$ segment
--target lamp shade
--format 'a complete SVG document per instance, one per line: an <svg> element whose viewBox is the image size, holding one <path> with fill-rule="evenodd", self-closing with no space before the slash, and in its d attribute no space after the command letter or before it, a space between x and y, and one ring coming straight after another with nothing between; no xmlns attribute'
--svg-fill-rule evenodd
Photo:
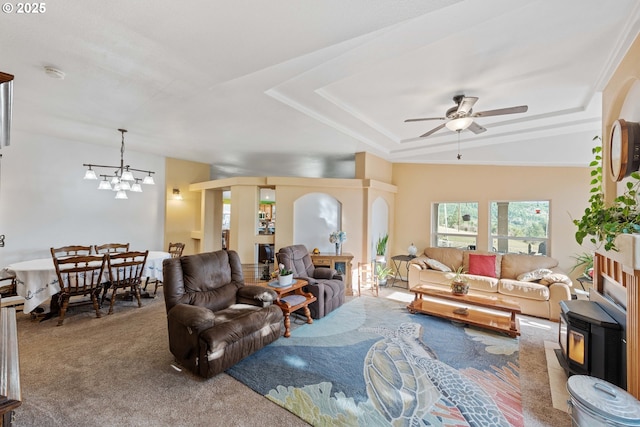
<svg viewBox="0 0 640 427"><path fill-rule="evenodd" d="M121 179L123 181L134 181L134 179L133 175L129 170L125 170L122 174Z"/></svg>
<svg viewBox="0 0 640 427"><path fill-rule="evenodd" d="M119 190L116 194L115 199L128 199L126 192L123 190Z"/></svg>
<svg viewBox="0 0 640 427"><path fill-rule="evenodd" d="M99 184L98 189L103 190L111 190L111 184L106 179L101 180Z"/></svg>
<svg viewBox="0 0 640 427"><path fill-rule="evenodd" d="M460 131L466 129L473 123L473 119L470 117L460 117L462 118L457 118L449 121L445 125L448 129L455 132Z"/></svg>
<svg viewBox="0 0 640 427"><path fill-rule="evenodd" d="M87 180L96 180L97 178L95 171L90 168L85 172L84 179Z"/></svg>
<svg viewBox="0 0 640 427"><path fill-rule="evenodd" d="M145 176L142 183L144 184L153 185L155 184L153 177L150 175L146 176Z"/></svg>
<svg viewBox="0 0 640 427"><path fill-rule="evenodd" d="M131 185L131 191L134 192L142 192L142 188L137 179L135 183Z"/></svg>
<svg viewBox="0 0 640 427"><path fill-rule="evenodd" d="M123 190L130 190L131 188L131 186L129 182L123 179L120 184L120 189Z"/></svg>

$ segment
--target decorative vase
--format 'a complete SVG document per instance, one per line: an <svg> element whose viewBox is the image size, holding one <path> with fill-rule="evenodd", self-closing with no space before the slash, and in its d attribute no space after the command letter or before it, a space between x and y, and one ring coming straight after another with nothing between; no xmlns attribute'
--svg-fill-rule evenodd
<svg viewBox="0 0 640 427"><path fill-rule="evenodd" d="M412 242L411 244L408 248L408 253L410 257L415 257L417 254L417 248Z"/></svg>
<svg viewBox="0 0 640 427"><path fill-rule="evenodd" d="M335 243L335 251L336 255L341 255L342 253L342 248L341 243Z"/></svg>
<svg viewBox="0 0 640 427"><path fill-rule="evenodd" d="M292 283L293 275L294 274L290 274L288 275L279 275L278 278L278 284L282 286L289 285Z"/></svg>
<svg viewBox="0 0 640 427"><path fill-rule="evenodd" d="M465 295L468 293L469 287L468 283L462 282L455 282L451 283L451 290L453 294L460 295Z"/></svg>

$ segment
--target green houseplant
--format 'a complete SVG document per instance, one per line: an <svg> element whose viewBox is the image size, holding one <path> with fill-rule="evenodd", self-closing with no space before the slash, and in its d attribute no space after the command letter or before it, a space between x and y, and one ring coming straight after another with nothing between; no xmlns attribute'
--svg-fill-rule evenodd
<svg viewBox="0 0 640 427"><path fill-rule="evenodd" d="M385 264L376 263L376 274L379 286L385 286L387 282L388 277L392 275L393 271L390 267L386 267Z"/></svg>
<svg viewBox="0 0 640 427"><path fill-rule="evenodd" d="M574 266L571 268L570 272L572 272L579 268L582 268L582 274L586 279L592 280L594 260L594 257L592 253L585 252L573 256L575 262Z"/></svg>
<svg viewBox="0 0 640 427"><path fill-rule="evenodd" d="M593 148L594 160L589 164L592 168L591 175L590 205L586 208L582 217L572 221L578 227L575 236L576 240L580 245L587 237L592 244L603 245L605 250L616 250L615 239L618 235L623 234L640 233L639 205L637 200L638 190L640 183L640 173L634 171L631 175L631 179L627 181L624 193L616 197L610 205L606 204L603 190L602 149L600 145ZM601 140L597 135L594 139Z"/></svg>
<svg viewBox="0 0 640 427"><path fill-rule="evenodd" d="M388 234L384 234L386 235L379 237L379 238L376 244L376 255L380 257L381 256L385 256L388 239Z"/></svg>
<svg viewBox="0 0 640 427"><path fill-rule="evenodd" d="M454 275L451 281L450 285L452 293L460 295L468 294L469 286L467 282L467 278L464 275L463 265L455 270Z"/></svg>

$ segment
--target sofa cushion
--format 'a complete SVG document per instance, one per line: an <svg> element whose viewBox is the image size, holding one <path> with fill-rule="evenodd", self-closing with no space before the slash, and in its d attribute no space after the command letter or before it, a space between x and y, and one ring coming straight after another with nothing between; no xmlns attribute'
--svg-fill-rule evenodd
<svg viewBox="0 0 640 427"><path fill-rule="evenodd" d="M490 277L496 277L496 255L491 255L469 254L469 268L468 273L474 275L478 275Z"/></svg>
<svg viewBox="0 0 640 427"><path fill-rule="evenodd" d="M429 258L425 262L425 263L429 268L440 271L445 272L449 272L453 271L446 265L437 260Z"/></svg>
<svg viewBox="0 0 640 427"><path fill-rule="evenodd" d="M497 293L499 289L499 279L486 276L479 275L465 274L464 276L467 280L467 282L471 290L481 291L489 293Z"/></svg>
<svg viewBox="0 0 640 427"><path fill-rule="evenodd" d="M498 287L498 292L503 295L528 299L542 301L548 301L550 296L549 289L547 286L532 282L525 282L509 279L500 279Z"/></svg>
<svg viewBox="0 0 640 427"><path fill-rule="evenodd" d="M450 287L449 286L455 274L452 272L441 272L437 270L426 269L424 270L420 270L419 275L419 284L433 284Z"/></svg>
<svg viewBox="0 0 640 427"><path fill-rule="evenodd" d="M550 285L554 283L564 283L570 286L572 285L572 281L567 275L559 273L550 273L541 278L539 283L543 285Z"/></svg>
<svg viewBox="0 0 640 427"><path fill-rule="evenodd" d="M499 277L509 279L516 279L520 274L542 268L552 269L558 265L558 261L550 257L537 255L515 254L504 254L502 257L502 262L501 273Z"/></svg>
<svg viewBox="0 0 640 427"><path fill-rule="evenodd" d="M463 261L463 251L457 248L435 247L429 247L424 249L424 254L429 258L434 259L440 262L454 270L458 269L462 265Z"/></svg>
<svg viewBox="0 0 640 427"><path fill-rule="evenodd" d="M521 281L530 282L534 281L538 281L543 278L543 277L552 273L552 270L544 268L540 268L535 270L523 273L517 276L516 280Z"/></svg>
<svg viewBox="0 0 640 427"><path fill-rule="evenodd" d="M463 253L463 268L465 272L470 272L469 255L476 255L495 256L495 273L490 277L495 277L500 278L501 266L502 255L494 252L482 251L476 251L465 250Z"/></svg>

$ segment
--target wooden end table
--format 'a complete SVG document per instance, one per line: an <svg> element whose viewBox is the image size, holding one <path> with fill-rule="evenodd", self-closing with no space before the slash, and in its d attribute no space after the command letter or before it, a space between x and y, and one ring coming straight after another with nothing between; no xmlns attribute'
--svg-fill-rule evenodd
<svg viewBox="0 0 640 427"><path fill-rule="evenodd" d="M285 330L284 337L290 337L290 314L300 309L304 309L305 316L307 317L307 324L313 323L308 305L318 299L310 293L304 292L302 288L308 284L306 280L302 279L295 279L290 286L282 287L277 287L271 286L266 282L255 283L255 285L266 287L276 292L278 297L275 303L280 307L284 315L284 322Z"/></svg>
<svg viewBox="0 0 640 427"><path fill-rule="evenodd" d="M519 319L515 316L521 312L519 305L515 302L496 297L474 295L460 295L454 294L450 291L431 288L424 286L418 286L411 289L416 298L406 308L413 314L419 312L492 330L506 333L512 338L520 335ZM499 311L509 313L508 317L495 312ZM466 309L464 314L462 309Z"/></svg>

